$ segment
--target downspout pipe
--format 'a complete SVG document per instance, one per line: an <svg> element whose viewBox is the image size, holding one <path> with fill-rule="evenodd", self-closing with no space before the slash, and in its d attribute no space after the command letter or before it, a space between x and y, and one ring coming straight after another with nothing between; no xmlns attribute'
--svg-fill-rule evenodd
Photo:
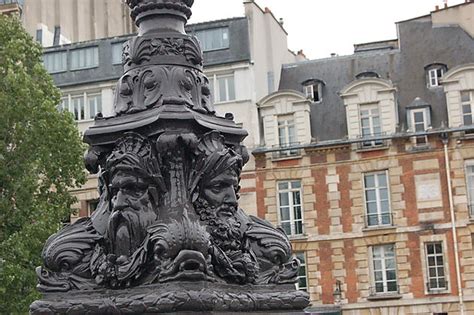
<svg viewBox="0 0 474 315"><path fill-rule="evenodd" d="M461 315L465 315L464 308L464 303L462 286L460 266L460 261L458 249L458 244L456 223L453 198L451 179L451 173L449 159L448 150L449 136L447 132L440 134L444 149L445 165L448 190L449 203L451 220L451 225L453 238L455 259L456 276L458 291L460 311Z"/></svg>

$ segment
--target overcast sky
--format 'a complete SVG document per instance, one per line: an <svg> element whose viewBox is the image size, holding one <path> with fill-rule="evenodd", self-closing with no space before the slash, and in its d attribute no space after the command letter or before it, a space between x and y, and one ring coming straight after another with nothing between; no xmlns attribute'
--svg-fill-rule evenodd
<svg viewBox="0 0 474 315"><path fill-rule="evenodd" d="M332 52L341 55L347 55L353 53L353 44L397 38L395 22L428 14L435 9L435 5L444 6L443 0L255 0L262 9L269 7L277 19L283 18L285 28L288 33L289 48L294 51L303 50L309 59L329 57ZM195 0L192 17L189 23L194 23L244 15L243 0ZM464 2L464 0L448 0L448 5L452 6Z"/></svg>

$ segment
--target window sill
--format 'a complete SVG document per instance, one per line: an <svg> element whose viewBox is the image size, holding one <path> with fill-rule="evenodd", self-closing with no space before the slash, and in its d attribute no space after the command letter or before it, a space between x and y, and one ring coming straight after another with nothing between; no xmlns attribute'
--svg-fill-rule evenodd
<svg viewBox="0 0 474 315"><path fill-rule="evenodd" d="M388 230L393 230L397 229L397 226L395 225L379 225L377 226L372 226L363 228L362 231L365 232L379 231Z"/></svg>
<svg viewBox="0 0 474 315"><path fill-rule="evenodd" d="M363 153L363 152L378 151L385 150L389 149L389 146L385 144L384 145L368 147L360 148L357 149L356 152Z"/></svg>
<svg viewBox="0 0 474 315"><path fill-rule="evenodd" d="M379 293L381 294L374 295L367 297L367 300L371 301L388 300L401 299L402 297L402 295L398 293Z"/></svg>
<svg viewBox="0 0 474 315"><path fill-rule="evenodd" d="M439 295L448 294L451 292L447 289L441 289L437 290L435 289L431 289L433 290L429 290L424 293L427 295Z"/></svg>
<svg viewBox="0 0 474 315"><path fill-rule="evenodd" d="M298 154L300 155L291 155L285 156L274 158L272 158L272 162L284 161L285 160L301 159L302 157L302 155Z"/></svg>
<svg viewBox="0 0 474 315"><path fill-rule="evenodd" d="M290 241L291 240L304 240L308 239L308 235L306 234L302 234L298 235L287 235Z"/></svg>
<svg viewBox="0 0 474 315"><path fill-rule="evenodd" d="M82 68L69 69L70 72L82 71L83 70L98 69L99 67L99 65L95 65L95 66L86 67Z"/></svg>

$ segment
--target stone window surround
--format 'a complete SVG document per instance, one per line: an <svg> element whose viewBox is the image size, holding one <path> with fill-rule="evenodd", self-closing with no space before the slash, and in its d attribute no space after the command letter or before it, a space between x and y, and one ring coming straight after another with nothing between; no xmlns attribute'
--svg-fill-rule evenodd
<svg viewBox="0 0 474 315"><path fill-rule="evenodd" d="M384 79L374 78L361 78L353 81L343 88L338 94L343 100L346 111L346 117L348 128L348 136L350 139L361 138L360 117L360 105L369 104L378 104L379 108L380 124L382 128L381 132L384 134L391 134L396 132L396 127L398 123L398 108L396 102L396 93L397 89L393 86L392 82Z"/></svg>
<svg viewBox="0 0 474 315"><path fill-rule="evenodd" d="M401 298L400 294L398 274L397 257L397 252L396 243L386 243L382 244L376 244L369 246L367 253L368 253L369 269L369 282L372 287L375 287L375 281L373 253L373 248L379 246L388 246L393 245L394 252L395 268L394 266L395 274L395 278L397 282L397 290L390 292L384 292L376 293L371 296L369 292L368 300L375 299L382 299Z"/></svg>
<svg viewBox="0 0 474 315"><path fill-rule="evenodd" d="M421 263L423 275L425 295L442 294L446 293L451 291L451 286L450 275L447 271L451 270L449 266L449 259L447 259L447 244L446 235L439 234L437 235L432 235L420 236L420 253ZM426 243L434 243L437 242L442 242L442 247L444 258L445 275L445 279L447 283L447 290L440 290L430 291L427 286L428 278L428 272L427 268L428 264L426 254Z"/></svg>
<svg viewBox="0 0 474 315"><path fill-rule="evenodd" d="M464 125L463 121L461 99L461 92L467 90L474 90L474 63L469 63L458 66L446 72L441 80L441 83L444 89L446 96L449 127L453 129Z"/></svg>

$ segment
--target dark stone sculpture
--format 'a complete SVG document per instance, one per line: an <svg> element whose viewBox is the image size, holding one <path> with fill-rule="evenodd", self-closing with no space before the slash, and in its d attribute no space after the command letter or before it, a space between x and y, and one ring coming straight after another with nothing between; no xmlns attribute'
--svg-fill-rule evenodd
<svg viewBox="0 0 474 315"><path fill-rule="evenodd" d="M91 173L99 173L100 203L91 218L85 218L67 226L49 238L42 253L45 266L36 268L43 299L32 304L30 310L34 314L59 313L101 314L108 313L152 313L182 311L224 311L299 310L309 305L308 295L294 289L300 263L292 256L290 243L284 232L265 221L245 214L238 206L240 173L249 156L241 142L247 134L232 121L232 114L225 118L216 116L210 97L209 81L202 72L202 55L197 39L184 33L184 26L191 13L192 0L127 0L141 33L124 45L123 56L124 73L117 85L113 117L97 117L94 125L85 134L85 141L91 146L85 158L86 166Z"/></svg>

